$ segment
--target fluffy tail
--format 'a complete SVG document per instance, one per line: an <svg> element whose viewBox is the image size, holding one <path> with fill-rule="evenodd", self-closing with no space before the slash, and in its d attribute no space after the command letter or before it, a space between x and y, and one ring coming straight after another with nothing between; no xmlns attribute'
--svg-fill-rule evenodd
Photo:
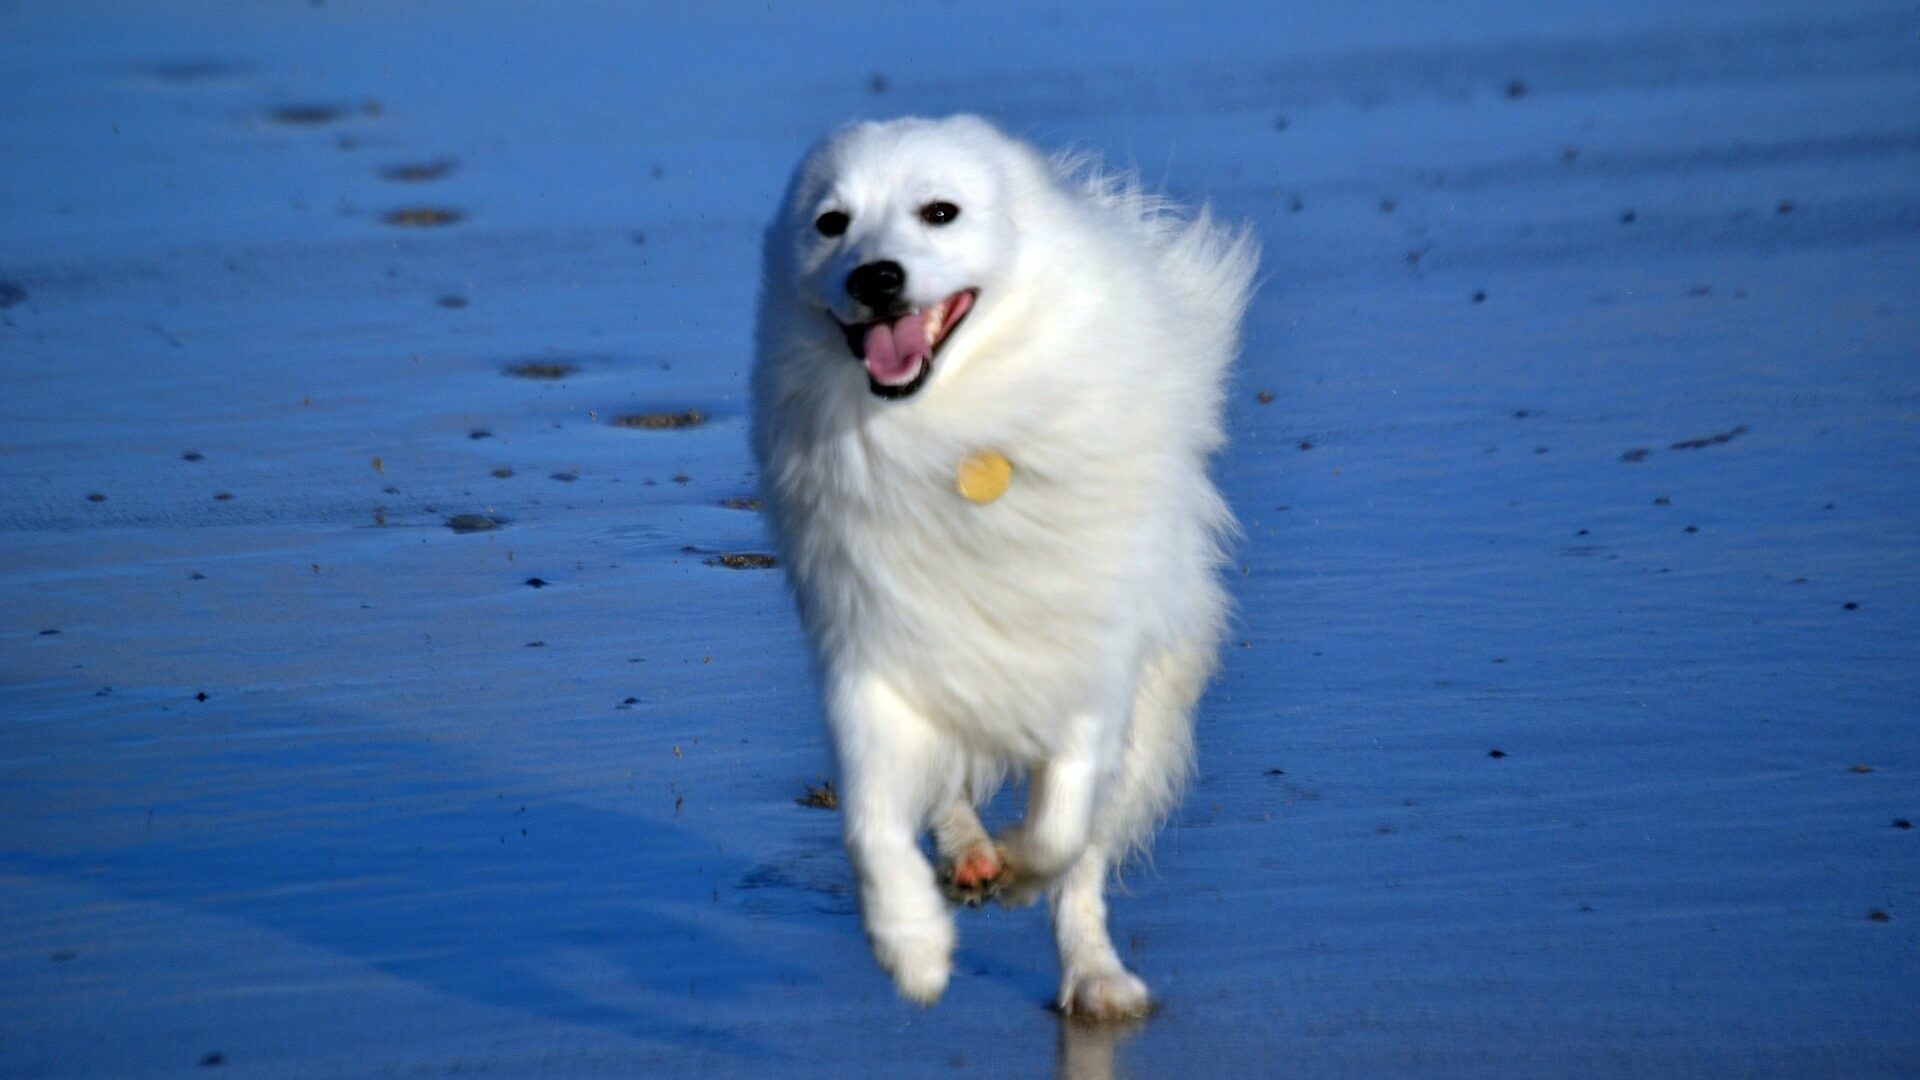
<svg viewBox="0 0 1920 1080"><path fill-rule="evenodd" d="M1171 200L1143 189L1135 172L1107 170L1095 155L1084 152L1063 152L1052 157L1050 165L1062 184L1079 189L1090 201L1141 229L1160 252L1165 280L1191 314L1192 328L1210 338L1193 353L1229 362L1238 350L1239 323L1252 294L1260 250L1250 226L1228 227L1217 222L1206 204L1191 214Z"/></svg>
<svg viewBox="0 0 1920 1080"><path fill-rule="evenodd" d="M1209 207L1204 206L1173 238L1164 255L1168 281L1183 289L1201 324L1218 330L1217 352L1228 362L1238 352L1239 324L1252 294L1260 247L1249 226L1229 227L1216 223Z"/></svg>

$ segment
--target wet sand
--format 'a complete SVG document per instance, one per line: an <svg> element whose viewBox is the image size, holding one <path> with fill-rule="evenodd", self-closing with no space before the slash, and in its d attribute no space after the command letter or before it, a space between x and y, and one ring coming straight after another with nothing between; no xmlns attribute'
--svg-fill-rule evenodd
<svg viewBox="0 0 1920 1080"><path fill-rule="evenodd" d="M1417 5L1349 12L1144 7L1128 15L971 5L706 16L605 5L352 6L0 7L0 140L13 164L0 219L0 1075L127 1078L229 1068L270 1076L896 1075L1907 1076L1920 1072L1920 741L1920 19L1909 4ZM804 647L760 526L743 420L760 227L802 147L843 118L976 109L1048 145L1085 144L1259 229L1268 251L1218 473L1246 528L1233 575L1240 621L1201 719L1199 780L1114 909L1116 937L1163 1007L1126 1031L1063 1024L1047 1007L1057 972L1039 911L965 910L954 986L930 1012L897 1001L861 939Z"/></svg>

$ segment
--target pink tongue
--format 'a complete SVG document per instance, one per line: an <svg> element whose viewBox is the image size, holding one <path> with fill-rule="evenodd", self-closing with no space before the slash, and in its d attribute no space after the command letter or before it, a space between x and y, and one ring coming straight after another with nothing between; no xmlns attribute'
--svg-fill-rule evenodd
<svg viewBox="0 0 1920 1080"><path fill-rule="evenodd" d="M864 344L864 362L872 377L885 386L909 381L930 356L931 348L925 336L925 313L914 312L887 323L876 323L867 329Z"/></svg>

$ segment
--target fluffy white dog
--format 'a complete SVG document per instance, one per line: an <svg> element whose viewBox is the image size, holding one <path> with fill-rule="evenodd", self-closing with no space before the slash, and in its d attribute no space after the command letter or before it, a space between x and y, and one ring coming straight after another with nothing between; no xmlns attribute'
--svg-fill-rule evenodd
<svg viewBox="0 0 1920 1080"><path fill-rule="evenodd" d="M807 155L767 236L754 377L754 439L774 534L821 668L825 708L840 772L845 834L873 952L907 998L931 1004L948 985L956 933L947 900L1050 898L1062 966L1061 1009L1102 1020L1145 1014L1148 990L1121 962L1106 931L1105 883L1118 860L1143 845L1174 804L1191 766L1192 709L1213 669L1228 604L1218 576L1231 514L1207 476L1208 456L1222 444L1221 399L1258 253L1250 236L1180 212L1080 158L1047 158L975 117L854 124L830 136ZM1024 823L990 840L976 812L1010 773L1028 776L1030 799ZM944 868L936 874L918 843L930 827Z"/></svg>

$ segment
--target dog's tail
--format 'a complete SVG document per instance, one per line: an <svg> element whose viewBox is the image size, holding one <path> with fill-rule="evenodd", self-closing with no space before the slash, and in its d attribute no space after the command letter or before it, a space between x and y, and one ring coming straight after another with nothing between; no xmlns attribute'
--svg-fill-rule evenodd
<svg viewBox="0 0 1920 1080"><path fill-rule="evenodd" d="M1160 253L1166 286L1175 292L1189 316L1186 323L1195 345L1194 356L1216 358L1223 367L1238 353L1240 321L1251 297L1260 254L1259 243L1250 226L1232 227L1218 223L1207 204L1190 213L1169 199L1145 190L1133 170L1108 170L1095 155L1080 150L1057 153L1051 160L1052 170L1062 183L1079 189L1090 201L1123 219L1136 223Z"/></svg>
<svg viewBox="0 0 1920 1080"><path fill-rule="evenodd" d="M1221 352L1229 359L1238 351L1239 324L1251 297L1260 253L1259 244L1249 225L1230 227L1216 222L1209 207L1203 205L1195 216L1184 223L1164 251L1169 280L1186 289L1188 298L1206 325L1216 327L1223 336Z"/></svg>
<svg viewBox="0 0 1920 1080"><path fill-rule="evenodd" d="M1260 247L1249 226L1230 227L1219 223L1205 205L1190 217L1183 219L1162 248L1162 286L1176 299L1185 317L1182 323L1185 362L1205 369L1216 395L1225 392L1225 374L1241 350L1241 321L1252 294ZM1213 407L1217 414L1221 404L1217 396Z"/></svg>

